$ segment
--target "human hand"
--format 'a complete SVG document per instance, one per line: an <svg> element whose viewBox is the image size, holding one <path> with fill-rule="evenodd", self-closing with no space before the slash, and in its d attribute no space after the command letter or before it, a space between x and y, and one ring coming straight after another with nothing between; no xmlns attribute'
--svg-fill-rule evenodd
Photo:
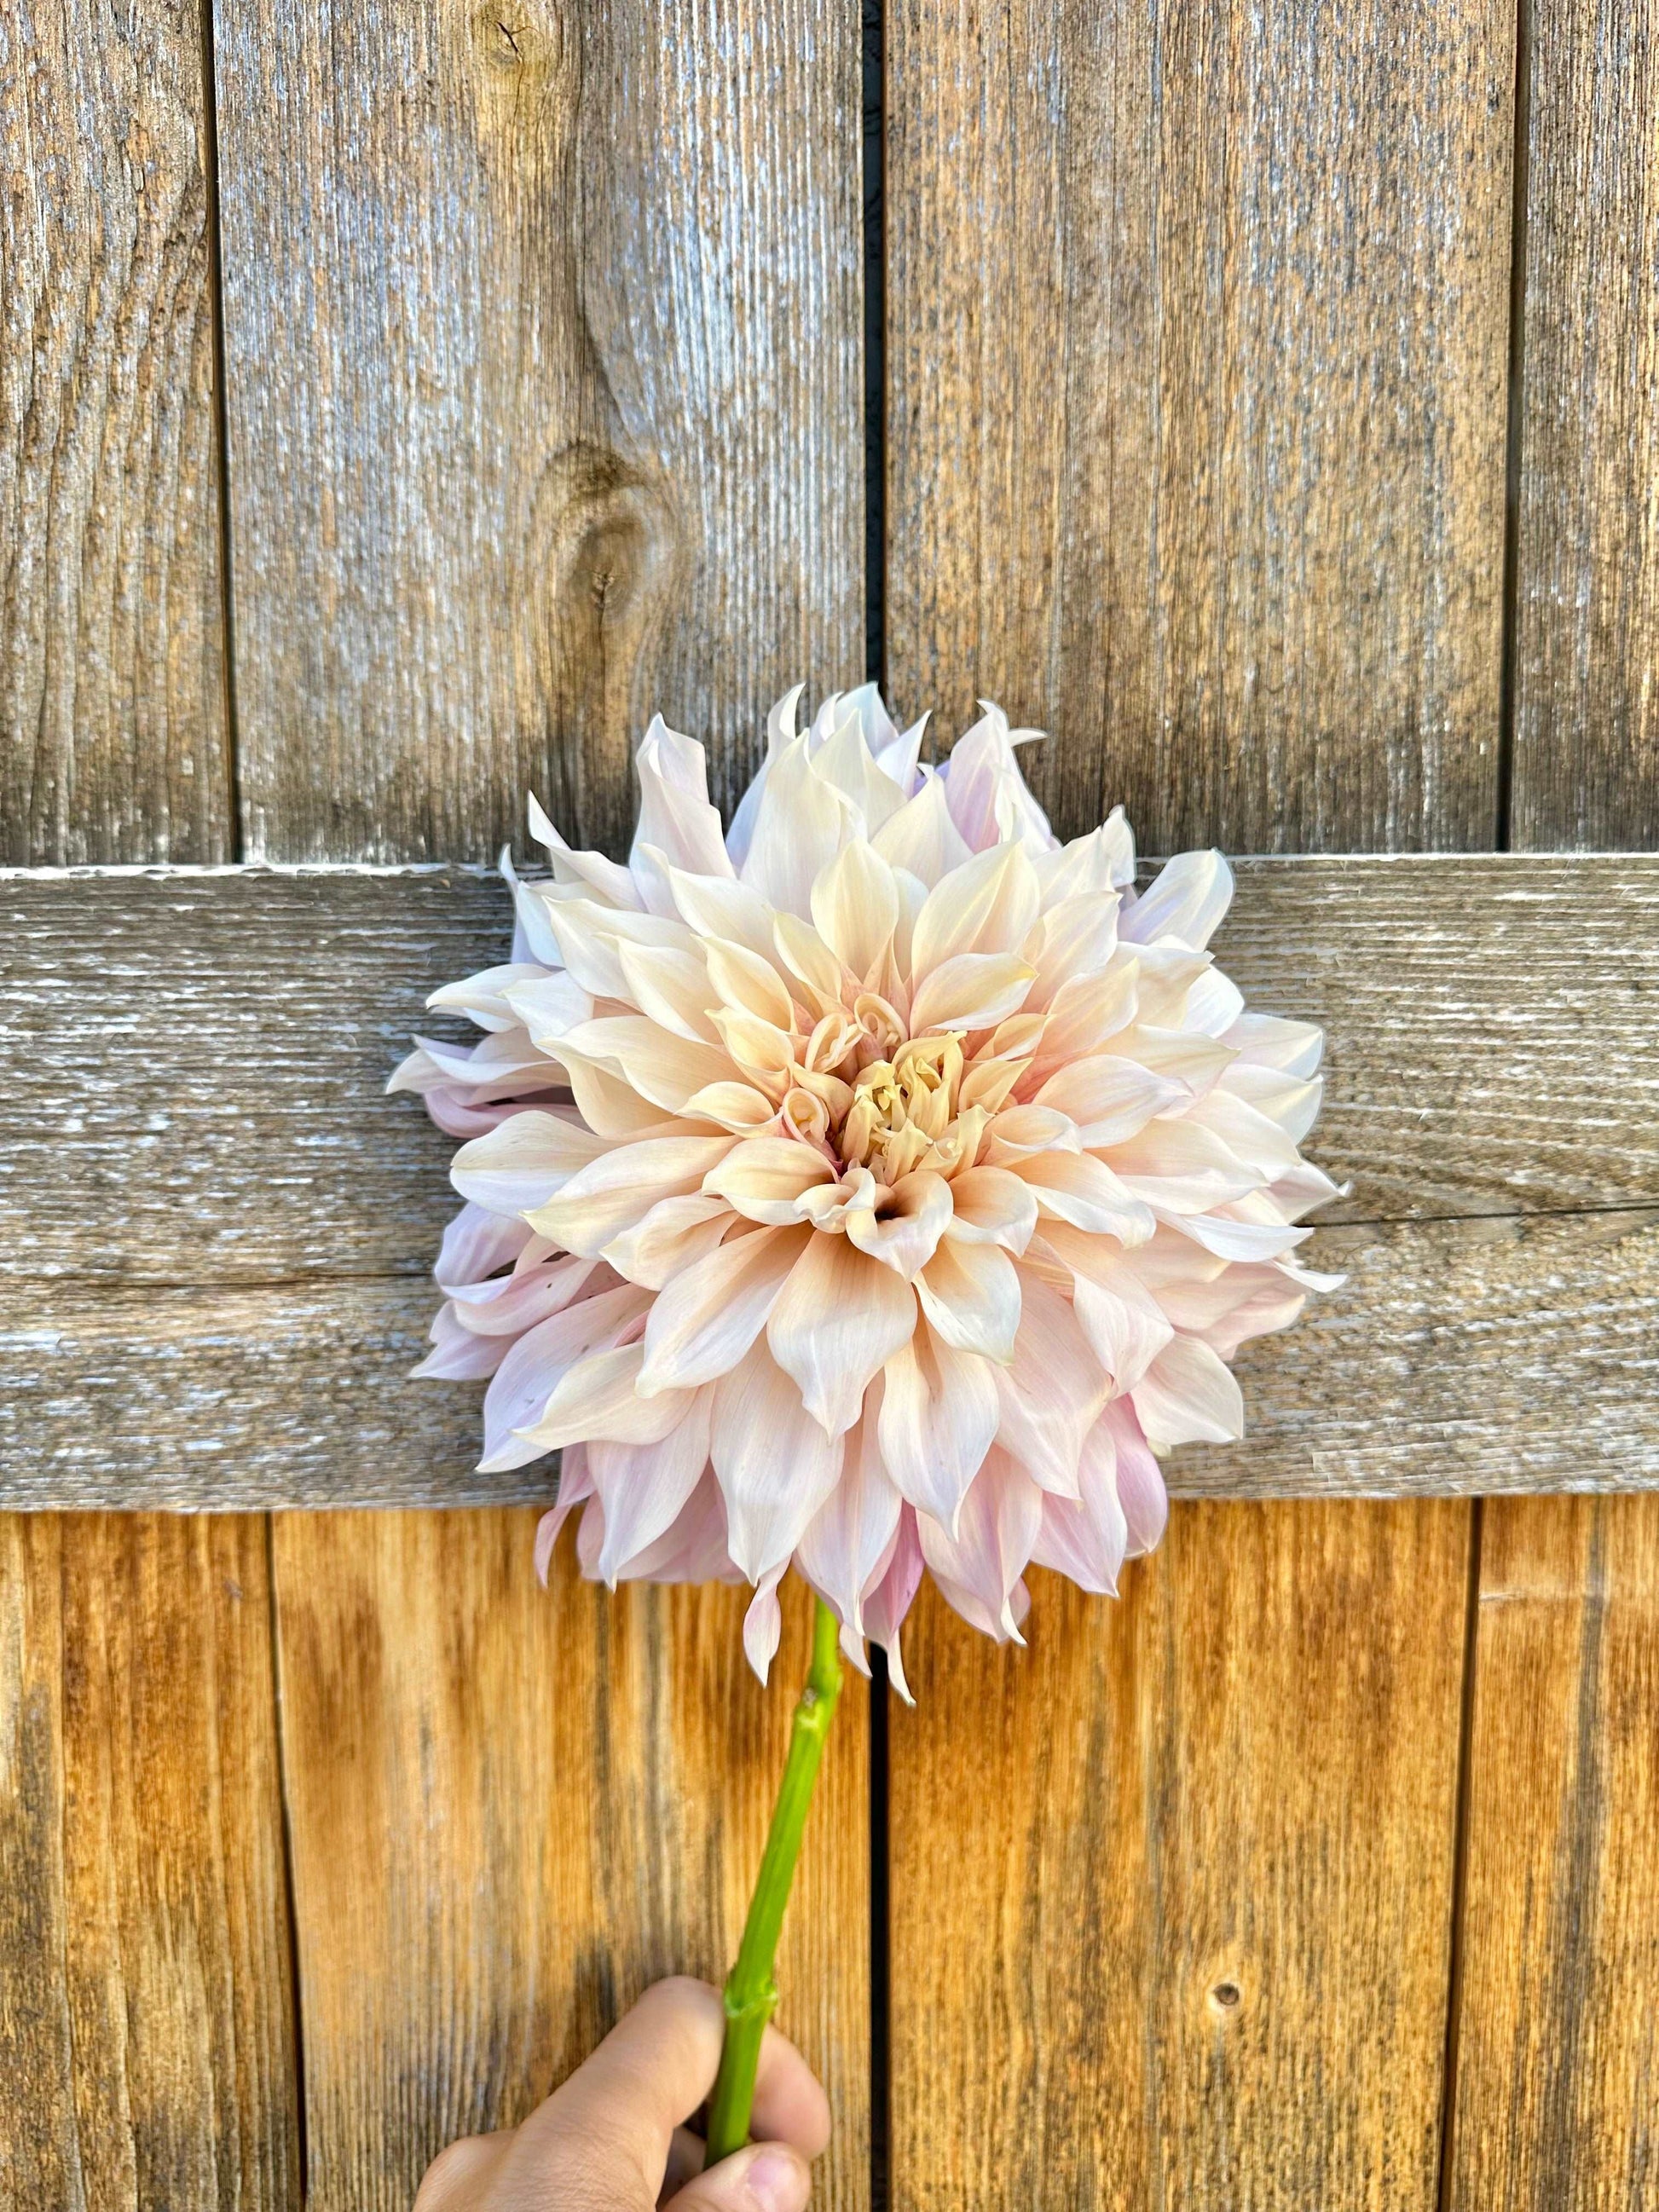
<svg viewBox="0 0 1659 2212"><path fill-rule="evenodd" d="M683 2124L706 2099L715 2078L725 2029L721 1995L708 1984L677 1977L653 1985L583 2064L518 2128L452 2143L427 2171L414 2212L802 2212L811 2192L808 2164L829 2142L830 2115L824 2092L793 2045L769 2027L760 2057L753 2117L756 2142L702 2173L703 2142Z"/></svg>

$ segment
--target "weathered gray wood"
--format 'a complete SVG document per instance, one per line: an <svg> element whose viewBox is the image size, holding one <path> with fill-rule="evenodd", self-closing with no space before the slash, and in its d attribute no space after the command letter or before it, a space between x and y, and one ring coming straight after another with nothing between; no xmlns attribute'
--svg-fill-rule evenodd
<svg viewBox="0 0 1659 2212"><path fill-rule="evenodd" d="M1357 0L1339 9L1273 0L1246 11L1137 0L1019 0L992 10L908 0L888 9L888 656L902 702L938 705L947 738L981 694L1064 740L1036 771L1043 798L1073 830L1121 799L1149 837L1277 850L1491 845L1498 790L1515 14L1511 0Z"/></svg>
<svg viewBox="0 0 1659 2212"><path fill-rule="evenodd" d="M220 860L229 851L206 131L199 0L9 0L0 17L0 854L18 862Z"/></svg>
<svg viewBox="0 0 1659 2212"><path fill-rule="evenodd" d="M1659 211L1659 12L1650 0L1532 0L1516 651L1512 842L1524 846L1659 845L1659 515L1652 494L1659 472L1659 273L1653 246Z"/></svg>
<svg viewBox="0 0 1659 2212"><path fill-rule="evenodd" d="M1638 1212L1347 1227L1321 1232L1309 1249L1315 1262L1347 1271L1348 1284L1318 1300L1295 1330L1248 1348L1240 1363L1250 1428L1243 1445L1177 1453L1169 1470L1176 1493L1234 1498L1659 1488L1659 1445L1651 1415L1659 1390L1659 1207ZM476 1475L482 1386L406 1381L422 1350L434 1298L419 1279L344 1280L240 1288L15 1284L0 1337L0 1502L15 1505L119 1504L188 1508L546 1501L554 1486L550 1463L489 1477Z"/></svg>
<svg viewBox="0 0 1659 2212"><path fill-rule="evenodd" d="M216 22L240 785L251 857L484 860L520 830L526 787L597 843L624 830L628 749L654 708L717 743L724 784L753 766L769 701L799 678L842 686L862 674L863 504L858 10L787 0L730 23L682 0L477 9L396 0L369 10L336 0L239 0Z"/></svg>
<svg viewBox="0 0 1659 2212"><path fill-rule="evenodd" d="M455 871L243 871L0 876L9 971L0 987L0 1273L197 1285L423 1272L453 1204L445 1172L451 1149L411 1099L382 1095L430 988L504 955L510 917L498 880ZM1651 1011L1659 986L1659 860L1632 859L1330 859L1247 862L1218 953L1258 1004L1324 1023L1330 1035L1326 1109L1313 1150L1354 1191L1328 1218L1382 1220L1637 1205L1659 1199L1659 1051Z"/></svg>

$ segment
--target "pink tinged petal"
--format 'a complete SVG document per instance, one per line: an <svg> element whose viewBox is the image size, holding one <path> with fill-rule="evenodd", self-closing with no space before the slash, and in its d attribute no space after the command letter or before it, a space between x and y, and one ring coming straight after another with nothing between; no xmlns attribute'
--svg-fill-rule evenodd
<svg viewBox="0 0 1659 2212"><path fill-rule="evenodd" d="M1223 1040L1244 1063L1271 1068L1285 1074L1308 1078L1316 1073L1322 1055L1324 1032L1315 1024L1248 1012L1239 1017Z"/></svg>
<svg viewBox="0 0 1659 2212"><path fill-rule="evenodd" d="M598 1262L588 1258L564 1258L483 1284L457 1287L451 1294L457 1316L465 1328L480 1335L515 1336L561 1310L580 1296L594 1273Z"/></svg>
<svg viewBox="0 0 1659 2212"><path fill-rule="evenodd" d="M968 861L971 851L951 817L945 784L931 775L908 802L883 823L872 839L877 853L896 872L904 872L930 889Z"/></svg>
<svg viewBox="0 0 1659 2212"><path fill-rule="evenodd" d="M718 1248L730 1226L731 1211L724 1200L698 1193L659 1200L640 1220L611 1239L604 1248L603 1257L620 1277L653 1290L661 1290L675 1275Z"/></svg>
<svg viewBox="0 0 1659 2212"><path fill-rule="evenodd" d="M646 947L622 945L618 956L629 988L628 999L653 1023L688 1042L715 1047L719 1039L707 1011L715 998L702 948Z"/></svg>
<svg viewBox="0 0 1659 2212"><path fill-rule="evenodd" d="M907 791L878 766L855 713L839 721L831 737L812 757L816 772L842 792L855 807L867 835L872 835L905 803Z"/></svg>
<svg viewBox="0 0 1659 2212"><path fill-rule="evenodd" d="M726 1375L743 1359L764 1327L788 1275L815 1232L804 1226L763 1230L732 1239L674 1277L652 1305L645 1334L646 1362L639 1382L643 1392L698 1386Z"/></svg>
<svg viewBox="0 0 1659 2212"><path fill-rule="evenodd" d="M1075 1062L1051 1076L1036 1093L1034 1103L1062 1112L1076 1124L1082 1146L1090 1148L1114 1146L1139 1133L1152 1117L1191 1099L1188 1086L1124 1059L1104 1054Z"/></svg>
<svg viewBox="0 0 1659 2212"><path fill-rule="evenodd" d="M1242 1395L1237 1380L1220 1358L1206 1344L1194 1337L1178 1335L1157 1358L1131 1395L1138 1419L1149 1443L1158 1449L1193 1441L1233 1442L1243 1435L1244 1418Z"/></svg>
<svg viewBox="0 0 1659 2212"><path fill-rule="evenodd" d="M750 1220L774 1225L792 1224L803 1218L802 1198L807 1192L834 1181L834 1170L822 1152L795 1137L760 1136L740 1142L706 1176L702 1186L706 1194L723 1199L730 1207Z"/></svg>
<svg viewBox="0 0 1659 2212"><path fill-rule="evenodd" d="M712 1468L708 1466L672 1526L661 1536L625 1562L618 1570L618 1581L647 1580L663 1583L732 1582L741 1579L727 1555L725 1505ZM586 1547L590 1522L598 1522L584 1569L596 1579L604 1540L601 1507L597 1499L589 1506L581 1533Z"/></svg>
<svg viewBox="0 0 1659 2212"><path fill-rule="evenodd" d="M920 1544L915 1514L908 1507L902 1511L892 1555L880 1577L866 1594L863 1610L865 1633L887 1653L890 1679L908 1705L915 1704L902 1668L899 1632L919 1588L925 1565Z"/></svg>
<svg viewBox="0 0 1659 2212"><path fill-rule="evenodd" d="M895 1188L872 1187L874 1210L849 1206L844 1217L845 1233L858 1248L908 1281L935 1256L953 1212L951 1186L945 1178L929 1170L908 1174Z"/></svg>
<svg viewBox="0 0 1659 2212"><path fill-rule="evenodd" d="M847 1437L842 1477L803 1534L795 1554L797 1565L855 1638L862 1635L865 1593L886 1569L896 1540L902 1506L901 1495L890 1477L877 1443L874 1420L869 1414ZM863 1666L861 1652L854 1662Z"/></svg>
<svg viewBox="0 0 1659 2212"><path fill-rule="evenodd" d="M781 1611L776 1589L787 1567L787 1561L762 1577L744 1615L743 1633L745 1657L763 1687L769 1682L770 1668L781 1638Z"/></svg>
<svg viewBox="0 0 1659 2212"><path fill-rule="evenodd" d="M549 1201L571 1176L611 1149L611 1140L561 1116L539 1110L514 1115L488 1133L460 1147L451 1165L451 1182L462 1196L494 1213L522 1215Z"/></svg>
<svg viewBox="0 0 1659 2212"><path fill-rule="evenodd" d="M1189 1118L1160 1121L1113 1150L1113 1166L1129 1194L1164 1211L1206 1212L1259 1190L1266 1177L1238 1158L1217 1134Z"/></svg>
<svg viewBox="0 0 1659 2212"><path fill-rule="evenodd" d="M1308 1239L1314 1232L1309 1228L1273 1222L1245 1222L1218 1214L1192 1213L1173 1210L1160 1212L1159 1217L1170 1230L1216 1256L1228 1261L1260 1261L1279 1259Z"/></svg>
<svg viewBox="0 0 1659 2212"><path fill-rule="evenodd" d="M1155 1548L1162 1535L1168 1519L1168 1497L1158 1462L1145 1437L1130 1404L1123 1400L1109 1407L1103 1419L1113 1436L1115 1451L1117 1494L1126 1518L1128 1556L1139 1556Z"/></svg>
<svg viewBox="0 0 1659 2212"><path fill-rule="evenodd" d="M1046 912L1070 899L1085 896L1109 899L1119 886L1133 879L1133 841L1129 841L1130 860L1127 877L1121 871L1121 838L1127 831L1120 806L1108 823L1048 852L1033 852Z"/></svg>
<svg viewBox="0 0 1659 2212"><path fill-rule="evenodd" d="M642 1398L636 1390L644 1348L636 1341L591 1353L565 1370L538 1419L519 1432L543 1451L600 1440L654 1446L682 1420L696 1393L675 1390Z"/></svg>
<svg viewBox="0 0 1659 2212"><path fill-rule="evenodd" d="M556 882L562 884L580 883L606 905L631 908L636 902L629 870L600 854L573 849L551 822L532 793L527 799L527 819L532 836L543 846L551 861Z"/></svg>
<svg viewBox="0 0 1659 2212"><path fill-rule="evenodd" d="M559 1042L559 1058L568 1069L579 1059L612 1071L638 1095L669 1114L677 1114L688 1098L707 1085L731 1078L729 1056L719 1046L678 1037L640 1014L600 1017L578 1026Z"/></svg>
<svg viewBox="0 0 1659 2212"><path fill-rule="evenodd" d="M1225 1073L1236 1057L1232 1048L1193 1032L1182 1030L1168 1030L1138 1020L1112 1040L1113 1053L1137 1060L1157 1073L1184 1083L1195 1097L1202 1097Z"/></svg>
<svg viewBox="0 0 1659 2212"><path fill-rule="evenodd" d="M1236 984L1213 967L1194 981L1188 994L1182 1018L1182 1026L1218 1039L1230 1029L1243 1009L1243 995Z"/></svg>
<svg viewBox="0 0 1659 2212"><path fill-rule="evenodd" d="M818 1233L813 1237L790 1275L767 1322L767 1339L775 1361L795 1381L806 1410L832 1437L843 1435L858 1420L868 1385L897 1347L908 1340L916 1325L915 1297L907 1281L854 1246L846 1237Z"/></svg>
<svg viewBox="0 0 1659 2212"><path fill-rule="evenodd" d="M1018 839L1042 850L1052 849L1054 841L1046 817L1026 787L1014 750L1016 743L1042 735L1036 732L1012 733L1002 710L981 701L985 716L957 741L944 770L952 815L967 842L977 851L999 842Z"/></svg>
<svg viewBox="0 0 1659 2212"><path fill-rule="evenodd" d="M528 1463L550 1447L531 1442L518 1432L539 1418L567 1371L593 1352L611 1349L638 1321L649 1304L649 1294L630 1285L579 1301L531 1330L515 1342L502 1362L484 1398L484 1455L479 1464L480 1472L500 1472Z"/></svg>
<svg viewBox="0 0 1659 2212"><path fill-rule="evenodd" d="M684 949L693 941L688 927L674 919L604 907L588 899L568 898L548 902L545 913L565 966L584 990L597 999L628 1000L629 994L620 957L620 945L625 941L640 945Z"/></svg>
<svg viewBox="0 0 1659 2212"><path fill-rule="evenodd" d="M668 882L680 916L701 940L717 940L738 945L769 962L774 957L774 911L758 892L737 880L692 874L671 868Z"/></svg>
<svg viewBox="0 0 1659 2212"><path fill-rule="evenodd" d="M445 1303L434 1317L428 1334L434 1349L410 1371L411 1379L476 1380L494 1375L510 1347L506 1338L479 1335L462 1324L453 1304Z"/></svg>
<svg viewBox="0 0 1659 2212"><path fill-rule="evenodd" d="M1133 958L1098 976L1073 979L1060 988L1049 1005L1038 1060L1042 1066L1062 1066L1098 1052L1136 1020L1139 1001L1139 964Z"/></svg>
<svg viewBox="0 0 1659 2212"><path fill-rule="evenodd" d="M504 1217L471 1201L447 1225L433 1273L439 1287L449 1292L460 1285L479 1283L512 1264L533 1235L522 1218Z"/></svg>
<svg viewBox="0 0 1659 2212"><path fill-rule="evenodd" d="M1051 1224L1044 1231L1044 1243L1073 1275L1073 1311L1094 1352L1119 1393L1133 1388L1174 1335L1174 1328L1155 1295L1127 1267L1116 1242L1101 1239L1063 1224Z"/></svg>
<svg viewBox="0 0 1659 2212"><path fill-rule="evenodd" d="M555 1197L529 1216L533 1227L572 1251L591 1256L641 1221L661 1199L698 1194L709 1174L729 1155L738 1140L727 1133L715 1136L665 1136L617 1146L571 1176Z"/></svg>
<svg viewBox="0 0 1659 2212"><path fill-rule="evenodd" d="M1033 925L1020 949L1037 970L1029 1003L1045 1009L1064 985L1078 975L1091 976L1104 969L1116 947L1117 894L1077 896L1051 905Z"/></svg>
<svg viewBox="0 0 1659 2212"><path fill-rule="evenodd" d="M1000 1640L1022 1641L1013 1596L1041 1531L1043 1493L1020 1467L1003 1451L994 1449L969 1491L956 1536L928 1516L919 1516L919 1536L926 1560L948 1601L969 1623Z"/></svg>
<svg viewBox="0 0 1659 2212"><path fill-rule="evenodd" d="M1240 1098L1267 1118L1295 1142L1300 1142L1311 1131L1322 1100L1323 1079L1288 1076L1241 1059L1234 1062L1218 1080L1218 1093Z"/></svg>
<svg viewBox="0 0 1659 2212"><path fill-rule="evenodd" d="M1109 1394L1109 1382L1071 1304L1052 1287L1026 1270L1020 1270L1022 1302L1020 1325L1012 1362L995 1373L1000 1402L998 1443L1044 1489L1066 1497L1078 1495L1079 1461L1085 1439L1103 1410Z"/></svg>
<svg viewBox="0 0 1659 2212"><path fill-rule="evenodd" d="M425 1001L428 1009L464 1014L485 1030L499 1031L522 1025L521 1018L503 994L508 987L553 981L538 963L503 963L432 992Z"/></svg>
<svg viewBox="0 0 1659 2212"><path fill-rule="evenodd" d="M1033 1562L1066 1575L1086 1591L1116 1595L1118 1575L1127 1547L1128 1527L1117 1490L1116 1453L1113 1430L1103 1418L1088 1435L1079 1463L1079 1494L1076 1501L1044 1494L1042 1525L1032 1553Z"/></svg>
<svg viewBox="0 0 1659 2212"><path fill-rule="evenodd" d="M920 981L953 959L967 955L1018 955L1036 921L1041 897L1040 884L1030 858L1020 845L1012 844L981 852L939 883L929 893L915 923L912 940L912 973Z"/></svg>
<svg viewBox="0 0 1659 2212"><path fill-rule="evenodd" d="M1183 1032L1194 1028L1186 1018L1186 1007L1194 986L1211 969L1212 956L1182 945L1167 943L1135 946L1125 945L1119 957L1125 963L1133 959L1137 967L1138 1022Z"/></svg>
<svg viewBox="0 0 1659 2212"><path fill-rule="evenodd" d="M726 842L733 865L740 867L752 837L761 799L770 766L796 736L796 708L805 684L798 684L771 706L767 717L768 752L764 762L739 800Z"/></svg>
<svg viewBox="0 0 1659 2212"><path fill-rule="evenodd" d="M946 1233L950 1238L964 1242L995 1243L1017 1255L1024 1250L1037 1224L1037 1203L1030 1185L1018 1176L996 1166L977 1166L957 1175L951 1181L954 1214Z"/></svg>
<svg viewBox="0 0 1659 2212"><path fill-rule="evenodd" d="M1213 850L1182 854L1168 862L1147 892L1125 905L1119 932L1126 941L1145 944L1171 938L1196 949L1205 946L1226 913L1233 894L1233 878L1221 854Z"/></svg>
<svg viewBox="0 0 1659 2212"><path fill-rule="evenodd" d="M738 944L713 939L704 948L709 981L721 1002L730 1009L748 1014L787 1035L793 1030L794 1013L793 1000L773 960Z"/></svg>
<svg viewBox="0 0 1659 2212"><path fill-rule="evenodd" d="M653 718L634 759L641 796L635 844L653 846L674 865L696 872L720 875L731 871L719 813L708 799L705 749L696 741L668 728L659 715Z"/></svg>
<svg viewBox="0 0 1659 2212"><path fill-rule="evenodd" d="M788 1559L808 1524L830 1495L842 1471L844 1439L830 1437L806 1412L793 1379L778 1368L763 1340L754 1343L741 1362L721 1379L715 1391L710 1453L726 1504L729 1556L753 1583Z"/></svg>
<svg viewBox="0 0 1659 2212"><path fill-rule="evenodd" d="M1042 1218L1066 1223L1096 1235L1110 1236L1128 1246L1149 1240L1157 1224L1150 1206L1134 1194L1134 1189L1092 1154L1055 1152L1033 1155L1009 1163L1010 1172L1029 1183Z"/></svg>
<svg viewBox="0 0 1659 2212"><path fill-rule="evenodd" d="M814 883L811 894L811 921L820 938L854 975L861 980L870 977L889 946L900 914L899 890L891 868L862 838L848 843Z"/></svg>
<svg viewBox="0 0 1659 2212"><path fill-rule="evenodd" d="M948 1346L1004 1364L1012 1359L1020 1319L1021 1279L1007 1253L998 1246L945 1240L915 1281L928 1322Z"/></svg>
<svg viewBox="0 0 1659 2212"><path fill-rule="evenodd" d="M659 1439L643 1443L596 1441L586 1447L593 1487L603 1503L605 1533L598 1562L599 1577L613 1588L628 1565L670 1529L690 1498L708 1461L713 1392L694 1393L677 1424Z"/></svg>
<svg viewBox="0 0 1659 2212"><path fill-rule="evenodd" d="M997 1114L988 1132L986 1151L989 1164L1015 1166L1025 1156L1057 1152L1079 1152L1082 1145L1075 1125L1067 1116L1051 1107L1024 1103L1006 1108Z"/></svg>
<svg viewBox="0 0 1659 2212"><path fill-rule="evenodd" d="M1025 960L1012 953L968 953L947 960L932 972L915 995L909 1017L912 1035L949 1030L966 1031L994 1026L1022 1007L1035 972Z"/></svg>
<svg viewBox="0 0 1659 2212"><path fill-rule="evenodd" d="M556 1505L542 1516L538 1526L534 1548L534 1567L538 1580L545 1588L559 1534L570 1514L592 1497L593 1490L585 1448L576 1445L562 1454L558 1480Z"/></svg>
<svg viewBox="0 0 1659 2212"><path fill-rule="evenodd" d="M1236 1158L1270 1178L1295 1173L1304 1166L1295 1140L1276 1121L1224 1087L1218 1086L1191 1108L1185 1119L1215 1133Z"/></svg>
<svg viewBox="0 0 1659 2212"><path fill-rule="evenodd" d="M957 1350L930 1329L924 1329L890 1358L884 1370L878 1427L881 1455L892 1480L909 1503L953 1531L963 1501L995 1437L1000 1416L994 1368L984 1358Z"/></svg>

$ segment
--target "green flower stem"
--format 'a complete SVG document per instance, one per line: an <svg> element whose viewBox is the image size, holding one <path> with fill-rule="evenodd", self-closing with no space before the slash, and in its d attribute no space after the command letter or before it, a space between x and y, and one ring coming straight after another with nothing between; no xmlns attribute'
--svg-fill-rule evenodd
<svg viewBox="0 0 1659 2212"><path fill-rule="evenodd" d="M725 1987L726 2039L708 2111L708 2160L710 2165L733 2154L747 2142L763 2034L779 2000L773 1973L776 1948L825 1740L840 1697L842 1682L837 1618L820 1599L816 1604L811 1662L806 1684L795 1709L782 1780L737 1959Z"/></svg>

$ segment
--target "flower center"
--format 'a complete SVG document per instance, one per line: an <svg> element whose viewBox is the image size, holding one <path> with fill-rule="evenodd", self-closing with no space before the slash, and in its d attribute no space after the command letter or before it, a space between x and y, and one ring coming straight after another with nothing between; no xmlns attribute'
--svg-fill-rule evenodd
<svg viewBox="0 0 1659 2212"><path fill-rule="evenodd" d="M963 1072L963 1054L960 1037L954 1033L907 1041L898 1045L891 1058L872 1060L857 1077L836 1143L847 1165L867 1165L883 1181L891 1184L938 1149L956 1122Z"/></svg>

